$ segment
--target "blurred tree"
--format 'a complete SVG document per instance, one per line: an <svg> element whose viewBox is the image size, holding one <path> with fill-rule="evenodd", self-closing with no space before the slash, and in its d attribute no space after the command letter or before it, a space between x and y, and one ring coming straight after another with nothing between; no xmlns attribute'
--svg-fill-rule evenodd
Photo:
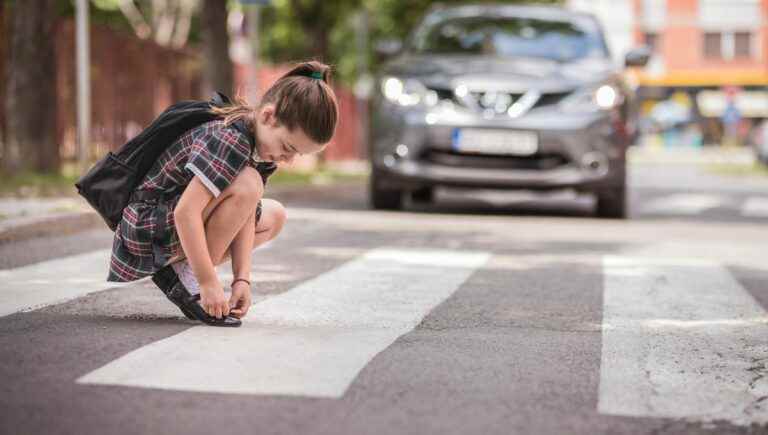
<svg viewBox="0 0 768 435"><path fill-rule="evenodd" d="M185 46L189 37L193 15L198 5L198 0L91 0L97 10L106 11L120 10L139 38L146 39L151 39L160 45L178 48Z"/></svg>
<svg viewBox="0 0 768 435"><path fill-rule="evenodd" d="M58 172L60 160L58 145L56 141L56 80L56 68L54 46L57 17L56 0L28 0L14 2L6 12L10 14L8 33L9 39L7 59L7 76L4 102L6 125L5 145L2 164L5 170L12 173L24 170L36 170L42 172Z"/></svg>
<svg viewBox="0 0 768 435"><path fill-rule="evenodd" d="M202 52L204 61L204 76L207 83L211 88L205 91L214 90L220 91L232 96L234 85L233 64L229 54L229 37L227 25L228 10L226 0L203 0L203 5L201 13ZM205 96L211 92L204 92Z"/></svg>
<svg viewBox="0 0 768 435"><path fill-rule="evenodd" d="M6 17L6 2L1 0L0 1L0 164L4 163L5 148L4 139L4 133L5 117L3 107L5 100L5 81L6 47L7 43L5 19Z"/></svg>
<svg viewBox="0 0 768 435"><path fill-rule="evenodd" d="M274 0L271 7L263 8L261 21L260 38L262 56L273 64L314 58L328 64L335 65L340 57L335 42L340 29L352 29L348 23L349 19L362 4L361 0L337 0L327 1L305 0ZM354 59L354 51L345 54ZM353 33L343 32L345 37Z"/></svg>
<svg viewBox="0 0 768 435"><path fill-rule="evenodd" d="M194 32L195 23L199 24L201 49L204 62L205 95L212 90L218 90L231 95L233 88L233 65L229 55L229 37L227 27L228 9L226 0L92 0L97 8L103 11L119 9L130 24L135 34L142 39L151 39L159 45L180 48L186 46ZM199 14L197 22L195 16L199 9Z"/></svg>

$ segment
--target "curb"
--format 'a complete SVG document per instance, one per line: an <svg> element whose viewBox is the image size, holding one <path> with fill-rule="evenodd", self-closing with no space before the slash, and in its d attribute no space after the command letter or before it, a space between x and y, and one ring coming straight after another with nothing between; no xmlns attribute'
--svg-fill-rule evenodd
<svg viewBox="0 0 768 435"><path fill-rule="evenodd" d="M34 217L12 218L0 222L0 245L42 237L50 237L80 232L101 227L109 229L96 212L86 211L84 212L73 212L52 214Z"/></svg>

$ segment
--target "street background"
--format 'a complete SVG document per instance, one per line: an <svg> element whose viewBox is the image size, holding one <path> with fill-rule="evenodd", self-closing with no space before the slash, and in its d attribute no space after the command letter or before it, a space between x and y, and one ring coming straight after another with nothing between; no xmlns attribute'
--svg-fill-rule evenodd
<svg viewBox="0 0 768 435"><path fill-rule="evenodd" d="M386 58L384 42L404 39L426 11L439 5L428 0L368 0L243 2L207 0L122 1L0 0L0 281L0 433L208 433L215 430L280 434L313 433L728 434L768 433L768 267L765 260L768 237L768 0L583 0L538 2L596 14L618 65L628 49L645 44L653 52L647 67L625 69L625 78L638 98L638 134L628 152L627 219L596 218L594 197L574 193L438 188L433 203L408 200L401 211L372 210L369 197L368 125L371 96L380 90L374 74ZM265 195L286 205L289 220L281 236L253 253L254 305L241 328L226 332L187 321L149 280L120 285L105 282L112 234L72 186L82 170L135 135L167 106L181 99L206 98L214 88L244 95L252 102L295 61L310 57L332 65L341 116L338 132L324 154L299 158L271 177ZM88 5L89 87L87 123L78 102L77 12ZM224 283L232 278L227 266L218 269Z"/></svg>

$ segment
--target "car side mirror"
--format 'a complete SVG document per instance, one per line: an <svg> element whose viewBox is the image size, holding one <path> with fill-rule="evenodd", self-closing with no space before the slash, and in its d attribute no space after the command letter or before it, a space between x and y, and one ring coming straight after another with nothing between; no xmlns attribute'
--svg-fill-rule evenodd
<svg viewBox="0 0 768 435"><path fill-rule="evenodd" d="M652 53L650 47L646 46L641 46L628 51L625 57L625 66L630 67L641 67L645 66L648 62L650 58Z"/></svg>
<svg viewBox="0 0 768 435"><path fill-rule="evenodd" d="M403 45L400 39L394 38L385 38L377 41L374 45L374 52L381 57L391 57L397 54L403 49Z"/></svg>

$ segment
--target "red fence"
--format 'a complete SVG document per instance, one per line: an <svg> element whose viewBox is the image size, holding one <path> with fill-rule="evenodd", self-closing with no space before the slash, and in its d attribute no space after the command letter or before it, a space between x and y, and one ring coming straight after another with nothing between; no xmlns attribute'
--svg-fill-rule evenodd
<svg viewBox="0 0 768 435"><path fill-rule="evenodd" d="M94 159L123 144L150 123L162 110L175 101L202 97L202 60L194 50L175 50L159 46L150 41L141 40L131 35L117 33L105 27L92 25L90 29L91 53L91 154ZM56 130L62 161L74 160L76 156L76 75L74 21L63 20L58 25L56 47L57 77L57 115ZM365 155L361 140L360 123L354 95L347 89L336 86L335 90L340 106L340 119L336 134L325 151L326 160L342 160L359 159ZM285 72L289 66L264 66L258 70L259 91L249 97L251 101ZM239 65L235 66L235 81L244 89L248 88L251 75L248 66ZM0 121L4 116L4 104L0 104ZM0 59L1 67L5 59Z"/></svg>
<svg viewBox="0 0 768 435"><path fill-rule="evenodd" d="M196 98L202 83L200 58L190 51L168 49L130 35L120 34L103 27L90 26L91 54L91 89L92 151L96 157L124 143L136 134L167 106L178 100ZM62 159L70 159L75 157L76 125L76 77L74 23L69 19L61 24L56 43L57 63L57 136L59 140Z"/></svg>

